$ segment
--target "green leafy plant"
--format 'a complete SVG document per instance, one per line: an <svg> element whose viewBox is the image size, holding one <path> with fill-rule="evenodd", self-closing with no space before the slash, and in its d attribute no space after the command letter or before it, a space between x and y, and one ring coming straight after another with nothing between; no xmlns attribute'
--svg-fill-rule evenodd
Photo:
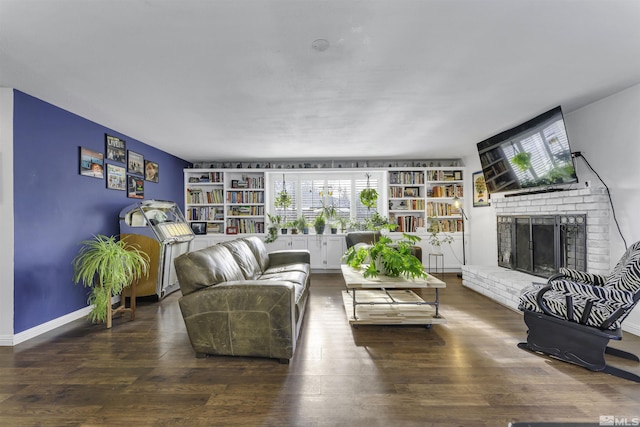
<svg viewBox="0 0 640 427"><path fill-rule="evenodd" d="M302 232L304 232L304 230L308 230L308 222L306 218L302 215L300 215L297 219L292 222L294 227L298 230Z"/></svg>
<svg viewBox="0 0 640 427"><path fill-rule="evenodd" d="M314 220L313 223L316 233L317 234L323 234L326 223L326 220L323 213L317 215Z"/></svg>
<svg viewBox="0 0 640 427"><path fill-rule="evenodd" d="M378 193L375 188L370 188L370 175L366 173L367 181L367 187L360 192L360 200L363 205L369 209L373 208L377 205Z"/></svg>
<svg viewBox="0 0 640 427"><path fill-rule="evenodd" d="M279 215L274 215L267 213L268 217L271 224L267 229L267 235L265 239L265 243L271 243L277 240L278 236L278 231L282 226L282 217Z"/></svg>
<svg viewBox="0 0 640 427"><path fill-rule="evenodd" d="M412 248L417 242L421 240L420 237L403 233L402 239L395 241L386 236L382 236L371 245L356 245L349 248L343 258L346 264L354 268L364 268L363 274L365 278L376 277L380 274L384 274L391 277L396 277L403 276L407 278L426 278L427 274L421 261L412 254Z"/></svg>
<svg viewBox="0 0 640 427"><path fill-rule="evenodd" d="M149 265L149 257L137 247L122 240L117 240L115 236L106 236L98 234L92 239L81 242L82 246L72 263L74 267L74 283L82 283L85 287L92 288L87 302L94 306L88 316L92 322L104 322L107 318L107 312L113 295L118 295L135 280L147 276Z"/></svg>
<svg viewBox="0 0 640 427"><path fill-rule="evenodd" d="M531 158L531 154L527 152L523 151L521 151L512 158L512 162L517 166L520 171L525 171L530 168L531 164L530 162Z"/></svg>
<svg viewBox="0 0 640 427"><path fill-rule="evenodd" d="M439 247L443 244L451 244L454 239L450 234L443 232L440 225L440 221L436 218L432 217L428 217L429 226L427 231L429 232L428 243L432 246Z"/></svg>

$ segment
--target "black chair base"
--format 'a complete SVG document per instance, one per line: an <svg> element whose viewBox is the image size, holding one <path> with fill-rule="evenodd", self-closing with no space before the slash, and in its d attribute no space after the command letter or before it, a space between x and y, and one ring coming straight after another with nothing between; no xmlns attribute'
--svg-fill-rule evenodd
<svg viewBox="0 0 640 427"><path fill-rule="evenodd" d="M540 313L529 311L524 311L524 320L529 329L526 342L517 344L519 348L533 352L542 353L558 359L584 367L592 371L604 372L625 379L640 383L640 376L608 365L605 359L605 353L630 360L640 362L639 358L634 354L618 349L612 348L607 345L611 339L621 340L622 336L621 330L604 330L553 317Z"/></svg>

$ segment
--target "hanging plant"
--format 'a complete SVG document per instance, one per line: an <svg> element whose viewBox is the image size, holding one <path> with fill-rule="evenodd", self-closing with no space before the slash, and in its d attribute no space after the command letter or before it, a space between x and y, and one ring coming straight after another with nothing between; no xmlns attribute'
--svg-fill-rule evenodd
<svg viewBox="0 0 640 427"><path fill-rule="evenodd" d="M276 196L274 201L274 205L281 208L285 210L292 204L292 197L288 193L286 189L286 183L284 173L283 178L282 184L283 188L282 191L278 192Z"/></svg>
<svg viewBox="0 0 640 427"><path fill-rule="evenodd" d="M369 209L377 206L378 193L375 188L370 188L370 175L366 173L367 181L367 187L360 192L360 200L363 205Z"/></svg>
<svg viewBox="0 0 640 427"><path fill-rule="evenodd" d="M512 158L512 162L517 166L520 171L525 171L530 168L531 164L530 162L531 158L531 154L527 152L523 151L521 151Z"/></svg>

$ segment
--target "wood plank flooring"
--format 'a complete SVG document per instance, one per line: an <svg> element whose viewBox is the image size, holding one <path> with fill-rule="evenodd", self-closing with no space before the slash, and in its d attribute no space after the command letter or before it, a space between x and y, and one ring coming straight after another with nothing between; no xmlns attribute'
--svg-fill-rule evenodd
<svg viewBox="0 0 640 427"><path fill-rule="evenodd" d="M0 347L0 426L281 426L505 426L514 421L598 422L600 415L640 417L640 385L520 350L515 345L525 338L526 328L520 315L462 286L456 275L446 275L447 288L440 292L441 310L448 323L431 327L361 325L357 329L348 324L342 301L343 282L340 274L313 274L310 304L296 355L288 366L269 359L222 357L195 359L177 305L179 291L158 302L138 301L136 320L115 319L112 330L80 320L12 348ZM617 347L640 354L640 338L627 333ZM615 359L615 365L640 373L638 364Z"/></svg>

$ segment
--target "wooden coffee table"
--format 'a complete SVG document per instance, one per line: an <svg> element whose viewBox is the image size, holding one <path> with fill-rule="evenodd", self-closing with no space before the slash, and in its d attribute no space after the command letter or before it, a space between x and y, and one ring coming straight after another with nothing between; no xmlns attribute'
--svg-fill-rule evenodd
<svg viewBox="0 0 640 427"><path fill-rule="evenodd" d="M343 292L343 302L350 325L369 324L393 325L398 324L417 324L429 327L434 324L444 324L447 320L439 314L439 289L446 287L446 283L431 275L424 279L408 279L401 277L390 277L381 275L375 278L364 278L363 271L343 264L341 268L346 288ZM433 289L435 293L434 301L426 301L411 289Z"/></svg>

